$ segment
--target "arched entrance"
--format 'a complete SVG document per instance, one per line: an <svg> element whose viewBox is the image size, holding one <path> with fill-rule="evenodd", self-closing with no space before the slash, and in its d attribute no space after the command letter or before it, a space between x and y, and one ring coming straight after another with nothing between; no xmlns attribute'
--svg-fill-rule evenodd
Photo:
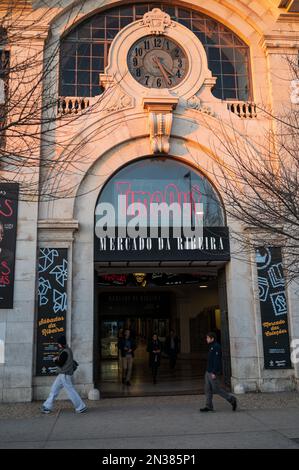
<svg viewBox="0 0 299 470"><path fill-rule="evenodd" d="M210 181L197 170L175 158L158 158L146 157L134 161L118 170L103 187L96 204L95 215L94 259L95 267L95 344L94 375L102 394L108 396L195 393L202 389L207 349L204 337L208 331L216 331L223 345L226 379L230 382L230 361L224 266L230 259L228 231L224 208L220 197ZM137 344L130 387L122 384L121 365L118 348L119 335L128 327ZM153 384L148 362L147 343L153 333L157 333L162 347L162 358L157 384ZM168 338L171 328L179 338L179 351L175 367L170 363ZM191 232L184 232L188 225ZM177 218L176 210L181 212Z"/></svg>

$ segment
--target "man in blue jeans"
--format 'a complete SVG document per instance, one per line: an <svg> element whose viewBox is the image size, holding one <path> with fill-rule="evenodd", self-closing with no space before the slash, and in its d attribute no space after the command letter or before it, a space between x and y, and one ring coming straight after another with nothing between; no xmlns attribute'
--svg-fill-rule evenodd
<svg viewBox="0 0 299 470"><path fill-rule="evenodd" d="M222 374L221 348L220 344L216 340L216 334L212 332L206 335L206 339L209 346L208 360L207 369L205 376L205 384L206 406L200 409L201 412L208 412L214 410L213 405L213 394L218 394L230 403L234 412L237 408L237 400L235 396L227 392L221 388L220 383L218 376Z"/></svg>
<svg viewBox="0 0 299 470"><path fill-rule="evenodd" d="M50 393L46 401L43 403L41 411L46 414L51 413L55 400L62 388L66 390L69 398L73 403L76 413L82 413L87 411L87 407L75 389L71 378L74 372L73 355L71 348L67 346L65 335L61 335L57 341L61 351L58 357L54 359L56 365L58 370L58 374L51 388Z"/></svg>

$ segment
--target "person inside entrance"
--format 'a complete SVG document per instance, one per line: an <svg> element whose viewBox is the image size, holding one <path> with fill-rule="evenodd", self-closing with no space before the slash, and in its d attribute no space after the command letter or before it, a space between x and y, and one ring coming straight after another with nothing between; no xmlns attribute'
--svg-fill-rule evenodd
<svg viewBox="0 0 299 470"><path fill-rule="evenodd" d="M135 341L131 336L130 330L126 329L124 332L124 337L120 339L119 344L119 349L121 353L122 361L122 383L130 386L131 384L132 367L133 367L134 352L136 349L136 345Z"/></svg>

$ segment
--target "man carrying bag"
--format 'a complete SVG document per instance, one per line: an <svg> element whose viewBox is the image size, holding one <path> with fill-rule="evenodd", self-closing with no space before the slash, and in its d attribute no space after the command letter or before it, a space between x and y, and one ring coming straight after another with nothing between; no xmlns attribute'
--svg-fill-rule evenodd
<svg viewBox="0 0 299 470"><path fill-rule="evenodd" d="M61 335L57 340L59 349L61 349L60 356L53 358L58 370L58 374L51 388L50 394L45 402L43 403L41 411L44 413L49 414L53 408L54 402L63 387L66 391L69 398L73 403L76 413L82 413L88 410L86 406L75 389L72 380L72 376L79 364L73 359L73 354L71 348L67 346L65 335Z"/></svg>

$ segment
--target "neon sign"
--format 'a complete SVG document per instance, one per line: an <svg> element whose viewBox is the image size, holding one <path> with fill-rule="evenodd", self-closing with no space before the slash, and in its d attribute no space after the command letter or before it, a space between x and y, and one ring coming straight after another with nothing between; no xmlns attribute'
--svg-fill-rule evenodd
<svg viewBox="0 0 299 470"><path fill-rule="evenodd" d="M185 191L180 189L176 183L169 183L159 190L153 191L154 192L134 189L131 181L116 181L115 183L117 195L125 195L127 207L131 204L137 203L141 203L148 207L152 203L160 203L164 202L168 204L176 203L180 204L187 203L193 204L202 202L202 194L200 188L197 184L193 184L191 191Z"/></svg>

